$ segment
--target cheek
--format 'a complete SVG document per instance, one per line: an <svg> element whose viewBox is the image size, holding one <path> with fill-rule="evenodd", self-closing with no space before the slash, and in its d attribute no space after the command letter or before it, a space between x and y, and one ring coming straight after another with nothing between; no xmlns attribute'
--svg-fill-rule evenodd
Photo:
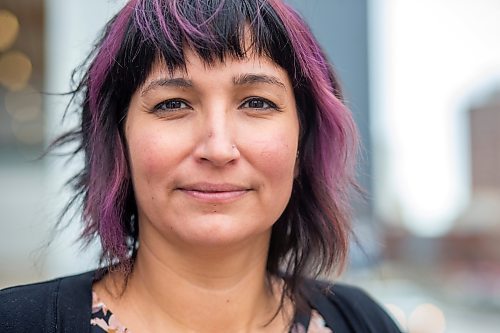
<svg viewBox="0 0 500 333"><path fill-rule="evenodd" d="M159 143L154 136L147 135L137 136L131 135L129 142L129 150L133 174L140 173L150 174L159 168L162 163L162 154L158 154L158 150L161 150L158 144Z"/></svg>
<svg viewBox="0 0 500 333"><path fill-rule="evenodd" d="M129 153L133 180L137 187L142 183L146 182L149 184L156 183L157 177L161 176L165 176L173 161L172 151L175 144L170 140L166 140L160 131L136 132L131 130L128 139Z"/></svg>
<svg viewBox="0 0 500 333"><path fill-rule="evenodd" d="M259 149L259 153L256 157L256 162L269 181L275 184L281 184L288 187L293 181L294 170L296 158L297 144L295 137L288 135L285 133L276 133L265 140L260 140L256 145Z"/></svg>

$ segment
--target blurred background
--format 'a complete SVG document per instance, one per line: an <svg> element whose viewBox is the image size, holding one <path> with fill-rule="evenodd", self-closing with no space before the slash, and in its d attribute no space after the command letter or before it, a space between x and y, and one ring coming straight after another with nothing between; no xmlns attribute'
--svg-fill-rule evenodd
<svg viewBox="0 0 500 333"><path fill-rule="evenodd" d="M367 202L356 202L355 231L358 242L353 242L350 267L342 279L363 286L391 311L405 332L424 333L500 332L500 158L500 2L496 0L349 0L289 0L304 16L327 52L343 82L346 95L363 137L363 149L358 178L368 193ZM69 98L57 94L69 91L71 71L82 62L103 25L125 2L121 0L0 0L0 288L87 270L96 267L98 246L83 250L76 240L79 229L78 222L58 231L54 230L55 223L70 194L64 183L78 168L80 161L76 159L68 163L56 156L39 157L52 139L76 123L70 114L61 122Z"/></svg>

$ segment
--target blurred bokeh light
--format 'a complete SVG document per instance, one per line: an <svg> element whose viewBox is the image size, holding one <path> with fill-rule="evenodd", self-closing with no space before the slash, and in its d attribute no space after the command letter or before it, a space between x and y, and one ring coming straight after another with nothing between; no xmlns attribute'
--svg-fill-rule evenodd
<svg viewBox="0 0 500 333"><path fill-rule="evenodd" d="M0 83L10 90L13 91L18 91L24 89L28 83L31 75L32 69L32 65L31 61L27 55L22 52L18 51L11 51L0 56Z"/></svg>
<svg viewBox="0 0 500 333"><path fill-rule="evenodd" d="M42 97L40 93L36 91L31 87L26 87L26 89L20 91L12 92L7 92L5 96L5 109L12 117L15 121L20 122L25 122L35 120L41 116L42 108Z"/></svg>
<svg viewBox="0 0 500 333"><path fill-rule="evenodd" d="M7 10L0 9L0 52L5 50L9 48L13 44L17 37L19 29L19 23L17 18L14 14Z"/></svg>
<svg viewBox="0 0 500 333"><path fill-rule="evenodd" d="M432 304L421 304L413 310L413 311L410 315L408 322L408 333L444 333L446 326L446 320L443 313L441 309L436 306Z"/></svg>

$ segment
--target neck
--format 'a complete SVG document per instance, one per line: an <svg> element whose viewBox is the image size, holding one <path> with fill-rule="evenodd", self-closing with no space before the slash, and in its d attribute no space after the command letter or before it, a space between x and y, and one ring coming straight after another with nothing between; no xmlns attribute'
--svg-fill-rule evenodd
<svg viewBox="0 0 500 333"><path fill-rule="evenodd" d="M272 319L280 304L281 286L277 278L267 278L266 268L267 254L270 234L265 234L247 243L231 247L217 248L210 247L201 248L170 246L165 242L156 242L154 237L141 240L133 271L120 302L132 305L136 318L148 318L138 325L141 332L146 328L156 332L160 327L164 332L167 327L176 332L282 332L292 317L288 310ZM129 327L133 331L139 331L137 328Z"/></svg>

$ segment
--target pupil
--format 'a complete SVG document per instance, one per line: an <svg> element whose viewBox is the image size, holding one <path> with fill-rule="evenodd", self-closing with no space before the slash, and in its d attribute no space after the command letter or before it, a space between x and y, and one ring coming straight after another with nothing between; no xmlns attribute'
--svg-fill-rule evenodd
<svg viewBox="0 0 500 333"><path fill-rule="evenodd" d="M179 101L170 101L166 103L166 107L172 109L176 109L181 108L181 102Z"/></svg>
<svg viewBox="0 0 500 333"><path fill-rule="evenodd" d="M251 101L250 102L250 107L253 108L262 108L264 107L263 102L264 101L258 100L253 100Z"/></svg>

